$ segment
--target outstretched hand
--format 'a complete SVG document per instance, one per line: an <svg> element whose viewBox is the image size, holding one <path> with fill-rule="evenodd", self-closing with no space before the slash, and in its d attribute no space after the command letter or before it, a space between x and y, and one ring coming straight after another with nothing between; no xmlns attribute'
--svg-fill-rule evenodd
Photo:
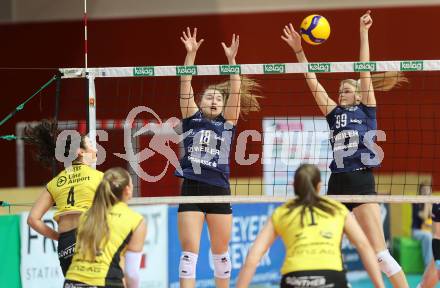
<svg viewBox="0 0 440 288"><path fill-rule="evenodd" d="M203 43L204 39L201 39L201 40L197 42L196 38L197 34L197 28L194 28L192 35L189 27L187 27L186 31L182 31L183 37L180 37L181 40L183 44L184 44L187 51L187 53L195 53L201 45Z"/></svg>
<svg viewBox="0 0 440 288"><path fill-rule="evenodd" d="M361 16L360 21L360 26L361 30L363 30L368 31L371 26L372 26L373 22L372 18L370 14L371 14L371 10L368 10L365 14Z"/></svg>
<svg viewBox="0 0 440 288"><path fill-rule="evenodd" d="M289 25L286 25L283 30L283 35L281 35L281 39L285 41L295 52L298 52L302 50L301 41L301 37L298 32L297 33L290 22Z"/></svg>
<svg viewBox="0 0 440 288"><path fill-rule="evenodd" d="M224 50L226 56L230 64L234 61L238 51L239 45L239 35L237 35L233 34L231 44L229 47L223 42L221 44Z"/></svg>

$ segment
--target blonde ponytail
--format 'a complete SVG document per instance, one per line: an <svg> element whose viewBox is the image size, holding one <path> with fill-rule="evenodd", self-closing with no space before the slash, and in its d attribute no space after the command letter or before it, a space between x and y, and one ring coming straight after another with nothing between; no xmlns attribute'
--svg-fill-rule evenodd
<svg viewBox="0 0 440 288"><path fill-rule="evenodd" d="M386 71L388 72L372 73L371 75L371 79L374 91L388 91L396 87L400 87L403 83L407 83L409 82L402 72L398 71ZM352 79L346 79L341 81L340 86L341 88L345 82L346 83L356 88L355 94L360 94L360 79L356 80Z"/></svg>
<svg viewBox="0 0 440 288"><path fill-rule="evenodd" d="M375 73L371 74L372 81L373 87L375 91L388 91L394 88L395 87L399 87L404 83L408 83L408 79L404 76L402 72L398 71L386 71L388 72Z"/></svg>
<svg viewBox="0 0 440 288"><path fill-rule="evenodd" d="M85 212L84 219L78 230L77 243L76 250L80 252L83 258L92 261L94 261L96 257L100 255L102 249L106 244L110 237L110 231L108 221L108 214L111 207L121 200L123 191L129 184L130 176L126 170L122 168L113 168L106 171L102 180L97 189L92 205L89 210Z"/></svg>
<svg viewBox="0 0 440 288"><path fill-rule="evenodd" d="M253 93L254 90L258 91L261 85L253 79L243 76L241 77L240 98L240 116L246 115L252 112L257 112L261 110L258 100L259 98L263 97ZM230 80L219 83L208 86L206 90L211 89L219 91L223 96L225 105L229 97L230 85Z"/></svg>

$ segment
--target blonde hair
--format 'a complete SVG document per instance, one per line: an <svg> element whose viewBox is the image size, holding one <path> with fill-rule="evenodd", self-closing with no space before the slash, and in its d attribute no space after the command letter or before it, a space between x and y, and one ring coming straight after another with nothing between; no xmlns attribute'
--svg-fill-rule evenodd
<svg viewBox="0 0 440 288"><path fill-rule="evenodd" d="M261 110L258 100L260 98L262 98L262 96L254 94L253 91L258 90L262 86L253 79L243 76L241 77L240 98L240 116L246 115L252 112L257 112ZM215 84L213 84L208 86L205 90L211 89L218 91L222 94L225 105L229 97L230 89L230 80Z"/></svg>
<svg viewBox="0 0 440 288"><path fill-rule="evenodd" d="M400 87L403 83L407 83L408 79L404 76L402 72L398 71L388 71L386 72L376 73L372 73L371 78L374 91L388 91L395 87ZM355 92L358 96L360 93L360 80L349 79L345 79L340 82L340 87L346 83L356 88Z"/></svg>
<svg viewBox="0 0 440 288"><path fill-rule="evenodd" d="M96 257L100 255L102 249L106 244L110 237L110 230L107 220L109 209L122 199L123 190L130 184L130 175L125 169L118 167L116 168L111 168L105 172L102 180L98 187L91 207L84 215L84 220L78 229L77 244L76 250L86 259L94 261Z"/></svg>

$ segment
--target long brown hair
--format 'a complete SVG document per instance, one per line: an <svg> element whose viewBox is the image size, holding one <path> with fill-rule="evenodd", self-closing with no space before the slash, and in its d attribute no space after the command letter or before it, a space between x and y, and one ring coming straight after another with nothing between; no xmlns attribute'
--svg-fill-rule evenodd
<svg viewBox="0 0 440 288"><path fill-rule="evenodd" d="M261 110L258 100L261 96L254 93L253 92L258 90L261 87L259 83L252 79L245 76L241 76L240 99L240 116L246 115L252 112L257 112ZM211 89L219 91L222 94L225 105L229 97L230 85L231 79L223 82L216 84L209 85L205 90Z"/></svg>
<svg viewBox="0 0 440 288"><path fill-rule="evenodd" d="M56 147L56 140L60 132L57 128L57 123L53 120L44 119L36 125L27 125L24 130L24 135L23 139L25 143L31 145L33 149L34 158L44 166L46 167L50 167L55 159ZM72 140L69 136L66 140L64 149L66 158L69 152ZM81 135L80 149L86 149L85 136Z"/></svg>
<svg viewBox="0 0 440 288"><path fill-rule="evenodd" d="M331 215L335 215L335 211L338 207L326 199L318 195L318 191L316 189L321 180L320 171L315 165L309 164L303 164L295 171L294 182L294 191L297 197L297 198L287 203L287 207L289 210L286 214L291 213L294 209L299 208L301 209L300 215L301 219L300 220L301 226L304 226L304 216L308 209L310 212L315 207Z"/></svg>
<svg viewBox="0 0 440 288"><path fill-rule="evenodd" d="M102 180L98 187L91 207L84 215L84 220L78 229L77 244L77 250L82 254L84 258L94 261L96 257L100 255L102 249L106 244L110 237L110 231L108 221L107 222L109 209L122 199L123 190L130 184L130 175L125 169L118 167L109 169L105 172Z"/></svg>
<svg viewBox="0 0 440 288"><path fill-rule="evenodd" d="M388 72L374 73L371 74L371 79L374 91L388 91L396 87L400 87L403 83L407 83L409 82L402 72L398 71L386 71ZM344 83L346 83L356 88L355 93L358 94L360 93L360 81L353 79L346 79L341 81L340 86L341 88Z"/></svg>

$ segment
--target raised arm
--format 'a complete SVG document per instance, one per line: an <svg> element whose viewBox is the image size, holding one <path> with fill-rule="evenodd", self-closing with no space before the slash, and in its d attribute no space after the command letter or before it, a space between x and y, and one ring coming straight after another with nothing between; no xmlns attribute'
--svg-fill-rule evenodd
<svg viewBox="0 0 440 288"><path fill-rule="evenodd" d="M180 105L182 116L183 118L187 118L193 115L198 111L198 107L196 103L195 103L193 90L191 85L192 75L181 76L180 93ZM194 28L192 35L189 27L187 27L186 31L183 31L181 39L182 42L185 46L187 53L184 64L186 66L194 65L197 51L200 46L204 41L202 38L198 43L196 39L197 33L197 28Z"/></svg>
<svg viewBox="0 0 440 288"><path fill-rule="evenodd" d="M225 104L224 113L224 118L235 126L239 118L240 112L240 94L241 80L240 75L236 74L230 74L230 87L228 100ZM221 43L225 52L229 65L236 65L236 61L235 58L237 54L239 45L239 36L234 34L233 33L231 44L228 48L224 42Z"/></svg>
<svg viewBox="0 0 440 288"><path fill-rule="evenodd" d="M432 204L431 206L429 203L425 203L423 206L423 209L420 210L418 215L420 219L424 221L431 217Z"/></svg>
<svg viewBox="0 0 440 288"><path fill-rule="evenodd" d="M373 249L370 244L366 236L356 220L352 214L348 214L345 221L344 230L350 241L356 248L361 257L362 262L369 275L372 282L375 288L384 288L385 286L382 277L379 265Z"/></svg>
<svg viewBox="0 0 440 288"><path fill-rule="evenodd" d="M304 73L309 88L313 95L322 113L325 115L329 114L337 105L328 95L324 88L318 81L315 73L309 73ZM301 36L294 30L293 26L290 22L289 25L284 27L283 31L283 35L281 37L293 50L296 55L298 62L303 63L309 63L302 48L301 41Z"/></svg>
<svg viewBox="0 0 440 288"><path fill-rule="evenodd" d="M238 277L236 287L239 288L244 288L248 287L252 280L252 278L260 261L269 248L277 237L271 218L269 218L266 224L258 235L254 243L250 249L247 255L246 260L244 264L241 269L240 273Z"/></svg>
<svg viewBox="0 0 440 288"><path fill-rule="evenodd" d="M370 61L370 57L369 40L368 31L372 25L373 21L370 14L371 12L369 9L360 19L360 56L359 60L362 62L366 62ZM364 72L360 72L360 77L361 103L367 106L374 107L376 106L376 102L373 85L372 84L371 74L368 70Z"/></svg>

